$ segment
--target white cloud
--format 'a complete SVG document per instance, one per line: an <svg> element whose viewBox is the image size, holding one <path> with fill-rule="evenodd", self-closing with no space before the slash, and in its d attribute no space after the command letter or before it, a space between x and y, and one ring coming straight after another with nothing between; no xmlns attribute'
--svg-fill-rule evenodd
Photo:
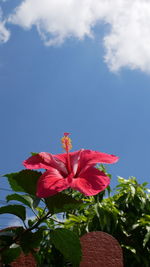
<svg viewBox="0 0 150 267"><path fill-rule="evenodd" d="M41 37L46 45L61 45L67 38L74 37L82 40L85 36L94 37L94 26L100 23L104 23L110 26L110 31L105 34L103 42L104 43L105 53L104 59L111 71L117 71L123 67L128 67L132 69L139 69L150 73L150 0L69 0L24 0L14 11L8 18L9 23L17 24L26 29L29 29L35 25ZM5 27L1 32L5 33ZM6 39L7 34L4 34Z"/></svg>
<svg viewBox="0 0 150 267"><path fill-rule="evenodd" d="M5 43L9 40L10 36L10 32L6 29L5 24L4 22L0 22L0 42Z"/></svg>
<svg viewBox="0 0 150 267"><path fill-rule="evenodd" d="M111 70L116 71L123 67L129 67L132 69L140 69L150 73L150 0L135 0L133 1L128 0L124 1L117 1L121 3L120 7L116 13L114 17L109 15L109 21L111 26L111 30L109 34L104 37L104 44L106 51L105 60L109 66Z"/></svg>
<svg viewBox="0 0 150 267"><path fill-rule="evenodd" d="M6 21L4 20L2 20L2 11L0 7L0 41L1 43L5 43L9 40L10 36L10 32L6 29L5 25Z"/></svg>
<svg viewBox="0 0 150 267"><path fill-rule="evenodd" d="M31 26L36 25L38 31L41 36L44 40L46 45L60 44L67 38L72 36L81 39L86 35L91 36L91 29L93 22L95 18L93 7L93 3L98 1L92 0L59 0L27 0L22 2L22 4L17 8L12 16L10 16L9 21L15 24L17 24L27 29L33 27Z"/></svg>

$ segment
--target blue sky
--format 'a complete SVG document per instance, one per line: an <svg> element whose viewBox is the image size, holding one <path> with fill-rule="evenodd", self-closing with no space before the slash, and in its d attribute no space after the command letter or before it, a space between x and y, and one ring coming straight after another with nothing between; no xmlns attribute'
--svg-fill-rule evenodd
<svg viewBox="0 0 150 267"><path fill-rule="evenodd" d="M59 1L56 1L56 17L53 23L48 21L44 12L39 15L38 10L36 20L28 20L25 7L30 10L30 15L33 15L32 8L28 4L35 4L34 0L18 1L7 1L0 1L1 10L0 35L0 113L1 129L0 133L1 147L1 174L18 171L23 168L22 161L28 157L31 151L36 152L46 151L54 154L62 152L60 140L64 132L70 132L73 143L73 151L82 148L96 150L116 155L120 157L119 163L108 166L108 170L113 174L112 187L116 185L118 175L123 177L136 176L139 182L149 182L150 120L150 48L145 47L145 37L143 28L147 21L140 19L141 23L137 24L133 21L134 30L141 27L137 35L128 43L126 39L122 42L123 35L122 21L118 12L118 23L120 23L120 33L115 29L116 25L110 14L103 14L97 19L97 13L91 22L82 21L82 25L77 20L77 25L66 31L70 18L63 25L62 21L57 21L57 9L60 10ZM129 17L135 13L139 14L139 7L140 1L135 0L131 14L127 13L124 6L124 0L119 0L125 17ZM8 188L5 178L1 178L0 188ZM87 26L86 30L78 32L76 26ZM6 192L0 190L0 200L4 199ZM148 21L150 14L146 14L146 7L142 6ZM115 35L116 45L111 46ZM88 9L86 0L82 4ZM17 7L24 11L13 11ZM50 7L47 0L43 5ZM56 32L52 31L55 23ZM37 6L42 4L37 0ZM115 0L116 8L119 2ZM147 45L150 44L150 40L147 40ZM132 48L135 43L135 52ZM65 6L67 1L63 0ZM143 48L141 41L143 37ZM83 20L82 16L78 18Z"/></svg>

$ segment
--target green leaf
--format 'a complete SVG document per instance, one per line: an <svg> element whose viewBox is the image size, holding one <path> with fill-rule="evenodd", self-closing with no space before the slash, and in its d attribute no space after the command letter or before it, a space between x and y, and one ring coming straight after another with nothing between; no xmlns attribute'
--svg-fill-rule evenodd
<svg viewBox="0 0 150 267"><path fill-rule="evenodd" d="M131 251L132 253L136 254L136 251L133 247L125 245L121 245L121 247L126 248L126 249Z"/></svg>
<svg viewBox="0 0 150 267"><path fill-rule="evenodd" d="M37 182L39 178L42 174L43 173L31 170L23 170L17 173L6 174L5 177L7 177L10 185L12 189L13 190L17 192L25 192L29 194L34 195L36 194L36 188Z"/></svg>
<svg viewBox="0 0 150 267"><path fill-rule="evenodd" d="M35 196L32 206L34 209L38 207L36 206L38 206L40 202L40 198L36 197Z"/></svg>
<svg viewBox="0 0 150 267"><path fill-rule="evenodd" d="M29 218L28 222L28 226L31 227L34 225L35 221L36 220L30 220Z"/></svg>
<svg viewBox="0 0 150 267"><path fill-rule="evenodd" d="M4 232L0 232L0 247L6 246L10 246L8 245L12 244L14 235L12 232L2 231Z"/></svg>
<svg viewBox="0 0 150 267"><path fill-rule="evenodd" d="M143 188L144 187L148 185L148 182L143 182L145 183L142 183Z"/></svg>
<svg viewBox="0 0 150 267"><path fill-rule="evenodd" d="M1 248L5 247L8 248L11 244L11 247L14 247L15 243L14 245L14 240L16 236L20 236L24 231L24 228L22 227L10 227L6 228L0 232L0 246Z"/></svg>
<svg viewBox="0 0 150 267"><path fill-rule="evenodd" d="M20 243L21 247L25 253L29 253L32 249L37 248L38 248L42 239L43 235L43 231L44 230L40 229L38 231L33 233L28 231L27 231L22 235L20 239Z"/></svg>
<svg viewBox="0 0 150 267"><path fill-rule="evenodd" d="M40 198L39 198L35 196L27 195L12 194L10 195L9 195L6 197L7 201L8 202L12 200L15 200L21 202L27 206L33 209L35 209L38 205L40 201Z"/></svg>
<svg viewBox="0 0 150 267"><path fill-rule="evenodd" d="M2 253L2 262L6 264L8 264L12 262L17 258L18 258L21 252L21 250L20 246L16 246L11 248L10 248L6 250Z"/></svg>
<svg viewBox="0 0 150 267"><path fill-rule="evenodd" d="M7 213L15 215L20 218L20 219L24 221L26 218L26 212L25 207L24 207L20 205L10 205L6 206L0 207L0 214L4 214Z"/></svg>
<svg viewBox="0 0 150 267"><path fill-rule="evenodd" d="M65 258L71 261L71 262L74 266L78 266L80 262L81 258L81 248L80 241L77 235L73 232L66 229L55 229L51 234L51 241L52 243L55 247L57 249L63 254Z"/></svg>
<svg viewBox="0 0 150 267"><path fill-rule="evenodd" d="M32 157L33 156L38 154L40 153L35 152L31 152Z"/></svg>
<svg viewBox="0 0 150 267"><path fill-rule="evenodd" d="M148 232L147 233L144 238L143 243L143 247L145 247L147 243L150 239L150 231Z"/></svg>
<svg viewBox="0 0 150 267"><path fill-rule="evenodd" d="M32 207L33 203L33 198L29 197L31 196L26 195L12 194L10 195L9 195L6 197L7 201L8 202L12 200L15 200L20 202L24 204L29 207Z"/></svg>
<svg viewBox="0 0 150 267"><path fill-rule="evenodd" d="M45 199L46 204L48 208L51 213L58 213L62 212L79 208L80 205L84 203L81 201L76 200L70 196L62 193L60 193L58 194Z"/></svg>
<svg viewBox="0 0 150 267"><path fill-rule="evenodd" d="M136 195L135 194L135 187L130 185L130 188L132 196Z"/></svg>

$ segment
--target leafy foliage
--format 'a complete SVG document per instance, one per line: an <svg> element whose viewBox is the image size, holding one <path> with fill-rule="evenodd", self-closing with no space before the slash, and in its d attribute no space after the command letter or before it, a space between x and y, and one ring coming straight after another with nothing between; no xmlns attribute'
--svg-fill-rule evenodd
<svg viewBox="0 0 150 267"><path fill-rule="evenodd" d="M27 206L30 208L33 208L35 199L35 197L32 197L28 195L10 194L12 195L8 195L6 198L7 202L11 201L12 200L18 201Z"/></svg>
<svg viewBox="0 0 150 267"><path fill-rule="evenodd" d="M132 177L127 180L120 177L118 178L119 184L116 188L115 195L105 198L101 201L95 198L91 198L91 205L87 204L87 209L82 210L78 211L75 215L68 214L68 218L65 223L65 227L70 228L81 235L88 231L103 231L108 233L114 236L119 242L122 247L124 255L124 262L126 267L130 266L145 267L149 267L150 257L150 196L146 187L146 183L138 184L136 178Z"/></svg>
<svg viewBox="0 0 150 267"><path fill-rule="evenodd" d="M63 229L55 229L51 234L51 241L54 245L65 257L65 258L70 260L73 264L73 266L78 266L80 262L81 258L81 248L78 236L74 233L71 231L61 228Z"/></svg>
<svg viewBox="0 0 150 267"><path fill-rule="evenodd" d="M5 250L2 254L2 261L6 263L4 264L8 264L15 260L18 256L19 258L20 252L21 254L21 250L20 246L16 245L14 246L13 246Z"/></svg>
<svg viewBox="0 0 150 267"><path fill-rule="evenodd" d="M25 195L16 193L6 196L7 202L16 201L20 202L20 205L9 205L0 208L0 214L6 213L10 213L17 216L24 221L24 227L20 227L13 229L7 229L0 233L0 250L3 262L7 264L17 257L22 250L25 253L32 252L38 261L39 265L46 264L49 266L58 266L62 267L73 266L78 266L81 258L81 250L79 238L88 231L103 231L109 233L117 239L122 247L124 256L124 266L149 267L150 257L150 198L149 189L146 188L147 183L139 184L134 176L127 179L121 177L117 178L119 183L112 194L110 186L104 191L95 196L87 197L76 191L70 189L51 197L41 200L35 196L37 181L42 173L35 171L25 170L20 172L6 175L9 181L11 188L16 192L25 192ZM34 219L29 219L26 224L26 213L24 205L32 210L35 216ZM99 166L102 171L107 172L103 165Z"/></svg>
<svg viewBox="0 0 150 267"><path fill-rule="evenodd" d="M38 248L40 245L40 243L43 237L43 233L42 229L39 229L35 232L27 231L23 234L21 235L20 240L20 245L24 253L28 253L34 249Z"/></svg>
<svg viewBox="0 0 150 267"><path fill-rule="evenodd" d="M78 208L82 203L83 202L75 199L71 196L63 193L60 193L58 194L45 199L45 202L51 214L56 213L64 212L70 210L74 209L78 209Z"/></svg>
<svg viewBox="0 0 150 267"><path fill-rule="evenodd" d="M7 177L10 185L12 189L13 190L17 192L25 192L29 194L34 195L36 194L36 187L37 181L41 175L41 172L39 172L31 170L23 170L17 173L6 174L5 177Z"/></svg>
<svg viewBox="0 0 150 267"><path fill-rule="evenodd" d="M6 206L0 207L0 214L4 214L7 213L15 215L20 218L20 219L24 221L26 218L26 211L24 207L20 205L10 205Z"/></svg>

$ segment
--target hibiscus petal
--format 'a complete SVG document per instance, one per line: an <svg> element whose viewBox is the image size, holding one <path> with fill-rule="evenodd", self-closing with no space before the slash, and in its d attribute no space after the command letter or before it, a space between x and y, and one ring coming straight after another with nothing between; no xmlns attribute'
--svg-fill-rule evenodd
<svg viewBox="0 0 150 267"><path fill-rule="evenodd" d="M62 176L59 172L59 171L53 168L50 168L52 169L47 171L43 174L42 174L38 181L37 188L37 193L36 195L41 198L45 198L56 194L68 188L69 186L66 179L62 177Z"/></svg>
<svg viewBox="0 0 150 267"><path fill-rule="evenodd" d="M84 194L84 195L89 196L95 195L102 191L109 185L110 181L109 177L105 175L105 173L93 167L89 167L85 172L82 172L82 177L76 178L74 178L72 183L71 186L74 189L79 191Z"/></svg>
<svg viewBox="0 0 150 267"><path fill-rule="evenodd" d="M80 163L78 171L78 175L82 169L82 168L86 168L85 169L92 165L94 165L98 163L110 163L108 164L114 163L118 161L119 157L105 153L99 152L98 151L86 150L83 149L80 156Z"/></svg>
<svg viewBox="0 0 150 267"><path fill-rule="evenodd" d="M61 153L63 154L56 154L55 157L56 158L63 162L66 166L67 162L67 154L65 153Z"/></svg>
<svg viewBox="0 0 150 267"><path fill-rule="evenodd" d="M77 151L69 153L70 154L70 158L72 170L74 174L74 177L76 175L78 168L80 160L80 157L82 150L78 150L80 151Z"/></svg>
<svg viewBox="0 0 150 267"><path fill-rule="evenodd" d="M78 167L78 164L80 160L80 155L82 151L83 150L77 150L79 151L71 152L69 153L70 161L72 170L74 174L75 175L76 175ZM67 154L65 153L63 154L59 154L55 155L55 157L63 162L64 162L65 165L67 165Z"/></svg>
<svg viewBox="0 0 150 267"><path fill-rule="evenodd" d="M38 154L30 157L22 163L28 169L41 169L41 168L49 170L52 167L57 169L65 174L67 174L67 170L65 165L64 162L60 161L62 160L57 158L50 153L42 152Z"/></svg>

